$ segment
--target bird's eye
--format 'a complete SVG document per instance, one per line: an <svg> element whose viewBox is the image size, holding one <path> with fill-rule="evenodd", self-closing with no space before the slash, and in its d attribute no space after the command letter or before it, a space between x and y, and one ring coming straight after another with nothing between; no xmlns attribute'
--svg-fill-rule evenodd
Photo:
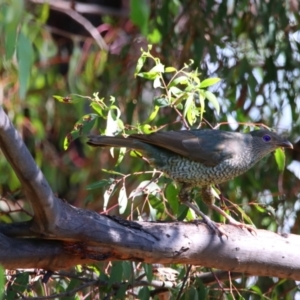
<svg viewBox="0 0 300 300"><path fill-rule="evenodd" d="M271 140L271 136L267 134L266 134L262 137L263 141L268 142Z"/></svg>

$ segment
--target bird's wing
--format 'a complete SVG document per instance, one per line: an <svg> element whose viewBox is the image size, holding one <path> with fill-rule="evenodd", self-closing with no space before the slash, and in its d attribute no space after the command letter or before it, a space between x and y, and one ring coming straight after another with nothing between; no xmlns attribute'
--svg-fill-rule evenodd
<svg viewBox="0 0 300 300"><path fill-rule="evenodd" d="M239 145L238 141L234 137L235 133L217 130L185 130L183 131L179 131L159 132L147 135L131 135L130 137L168 150L195 161L200 162L208 166L215 166L225 159L233 157L238 149Z"/></svg>

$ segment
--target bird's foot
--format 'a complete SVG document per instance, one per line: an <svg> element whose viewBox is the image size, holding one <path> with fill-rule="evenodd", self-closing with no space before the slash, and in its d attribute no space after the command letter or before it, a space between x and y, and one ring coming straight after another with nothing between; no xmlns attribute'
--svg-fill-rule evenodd
<svg viewBox="0 0 300 300"><path fill-rule="evenodd" d="M204 214L202 215L201 216L203 221L210 229L214 231L214 233L218 235L219 237L226 236L228 239L228 235L222 227L222 225L217 223L213 221L207 216Z"/></svg>
<svg viewBox="0 0 300 300"><path fill-rule="evenodd" d="M248 230L251 234L255 235L257 234L256 229L256 228L250 225L242 223L237 221L232 217L225 212L220 208L213 204L209 206L227 219L229 223L230 224L239 228Z"/></svg>
<svg viewBox="0 0 300 300"><path fill-rule="evenodd" d="M222 225L215 222L210 219L209 217L199 210L199 208L193 204L187 201L186 200L183 204L192 209L197 215L201 217L204 223L220 237L224 235L225 236L228 238L228 234L221 228Z"/></svg>
<svg viewBox="0 0 300 300"><path fill-rule="evenodd" d="M245 229L251 233L251 234L256 235L257 235L257 232L255 227L251 225L245 224L237 221L231 217L229 216L231 218L228 218L229 224L230 224L239 228L244 229Z"/></svg>

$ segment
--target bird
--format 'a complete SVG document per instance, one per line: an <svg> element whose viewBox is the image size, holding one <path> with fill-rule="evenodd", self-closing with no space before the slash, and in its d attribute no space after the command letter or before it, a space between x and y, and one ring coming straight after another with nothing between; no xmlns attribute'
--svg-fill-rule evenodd
<svg viewBox="0 0 300 300"><path fill-rule="evenodd" d="M191 203L191 190L196 187L200 187L201 197L208 207L214 210L225 217L230 224L247 229L251 232L255 231L252 226L237 221L216 205L213 187L218 184L226 182L244 173L256 164L261 159L278 148L293 148L292 143L275 132L262 128L264 129L254 130L247 133L210 129L199 129L167 131L160 131L149 134L134 134L127 136L118 135L114 136L96 135L90 135L87 144L96 147L125 147L137 151L148 160L150 165L181 185L180 191L178 195L180 201L190 208L194 210L212 230L220 236L227 234L219 225L198 209L195 205Z"/></svg>

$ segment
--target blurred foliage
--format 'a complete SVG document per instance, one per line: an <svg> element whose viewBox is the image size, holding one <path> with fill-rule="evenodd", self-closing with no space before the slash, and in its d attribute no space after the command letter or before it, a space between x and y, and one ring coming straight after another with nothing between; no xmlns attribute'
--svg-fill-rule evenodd
<svg viewBox="0 0 300 300"><path fill-rule="evenodd" d="M145 162L122 152L112 157L109 150L94 150L85 145L85 138L76 138L89 132L111 132L116 129L140 132L155 130L168 124L168 129L180 129L179 112L161 94L168 95L168 90L160 90L172 80L172 74L166 66L192 74L190 70L181 69L192 59L194 63L191 68L196 70L193 79L200 78L199 92L207 78L223 78L207 89L205 108L200 105L192 107L201 97L189 102L188 84L178 83L185 97L180 111L187 117L188 125L198 126L202 120L213 125L222 124L222 129L239 130L238 123L262 123L281 132L290 131L290 140L295 141L299 136L300 85L299 76L300 50L299 1L202 1L190 0L122 1L130 9L128 14L123 7L121 16L105 15L93 20L109 46L109 51L101 50L94 40L79 27L68 30L70 20L62 12L60 20L48 4L36 5L30 1L12 0L0 0L0 102L21 134L27 146L58 196L79 207L85 207L101 212L104 208L112 214L122 213L123 218L153 220L192 219L194 215L176 201L177 189L169 179L161 177L152 182L153 172ZM165 281L174 299L181 293L181 299L199 298L250 299L293 299L299 290L296 282L271 278L248 277L225 279L206 286L200 276L206 268L177 265L165 266L149 266L131 262L99 263L94 266L78 267L66 274L56 273L47 281L43 271L6 271L5 298L16 299L22 294L28 297L63 293L66 298L79 299L80 292L89 299L109 297L123 299L126 291L142 299L147 299L162 287L158 285ZM300 147L295 142L295 150L286 153L288 169L280 173L273 155L262 160L249 172L219 187L222 193L218 205L226 207L237 219L242 218L240 207L257 227L280 232L300 233L299 176ZM30 219L30 209L23 197L18 180L2 154L0 154L0 196L1 221L8 223ZM198 200L201 210L207 213L207 208ZM193 107L197 115L187 113ZM55 100L53 94L57 96L65 105ZM281 154L276 154L277 161L282 161ZM152 49L148 52L147 44L152 44ZM213 219L218 221L219 216L214 214ZM175 103L176 92L171 95ZM141 48L145 56L141 58ZM217 99L207 95L217 95Z"/></svg>

